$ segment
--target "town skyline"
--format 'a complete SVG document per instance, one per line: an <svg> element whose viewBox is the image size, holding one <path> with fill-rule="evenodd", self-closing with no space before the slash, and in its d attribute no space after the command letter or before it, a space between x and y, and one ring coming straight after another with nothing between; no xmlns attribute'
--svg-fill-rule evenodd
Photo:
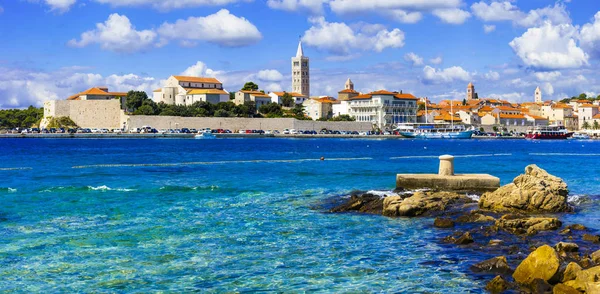
<svg viewBox="0 0 600 294"><path fill-rule="evenodd" d="M535 89L539 86L546 100L558 100L584 92L596 97L600 92L596 76L600 54L600 14L590 1L539 1L535 3L491 1L413 1L412 5L375 0L363 7L351 0L285 1L224 1L222 5L209 5L216 1L194 0L185 2L163 1L160 5L155 1L69 0L0 2L0 38L8 45L1 49L0 108L40 106L47 100L60 100L91 87L106 86L116 91L143 90L150 94L171 75L207 76L219 78L227 91L238 91L246 81L254 81L265 91L292 91L290 58L296 55L298 39L302 40L306 57L310 57L311 96L336 96L348 78L352 79L357 91L365 93L383 89L408 92L435 101L448 99L463 100L467 83L475 83L481 98L497 98L515 102L533 102ZM17 17L27 12L37 19L26 25ZM20 30L7 30L10 24L24 27ZM433 42L452 45L431 46ZM284 22L282 26L272 26L277 22Z"/></svg>

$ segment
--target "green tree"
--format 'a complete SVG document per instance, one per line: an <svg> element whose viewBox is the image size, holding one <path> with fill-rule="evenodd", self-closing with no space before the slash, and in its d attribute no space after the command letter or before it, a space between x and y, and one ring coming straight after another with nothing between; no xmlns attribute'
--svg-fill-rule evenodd
<svg viewBox="0 0 600 294"><path fill-rule="evenodd" d="M463 106L467 105L467 103L466 99L463 99L462 104Z"/></svg>
<svg viewBox="0 0 600 294"><path fill-rule="evenodd" d="M594 130L598 130L600 127L600 126L597 120L594 120L593 127Z"/></svg>
<svg viewBox="0 0 600 294"><path fill-rule="evenodd" d="M268 103L270 104L266 104L259 107L259 111L260 113L268 116L269 117L274 117L281 116L284 114L280 105L276 103Z"/></svg>
<svg viewBox="0 0 600 294"><path fill-rule="evenodd" d="M228 117L232 116L230 112L224 109L219 109L215 111L214 116L217 117Z"/></svg>
<svg viewBox="0 0 600 294"><path fill-rule="evenodd" d="M133 114L136 115L154 115L154 110L152 107L152 106L146 104L139 107L135 110Z"/></svg>
<svg viewBox="0 0 600 294"><path fill-rule="evenodd" d="M418 111L425 110L425 104L423 103L419 103L418 105L418 109L417 109Z"/></svg>
<svg viewBox="0 0 600 294"><path fill-rule="evenodd" d="M588 121L584 121L583 125L582 123L582 128L585 129L589 129L590 127L590 125Z"/></svg>
<svg viewBox="0 0 600 294"><path fill-rule="evenodd" d="M331 121L353 121L357 120L355 118L351 116L346 114L342 114L342 115L337 116L330 119L328 120Z"/></svg>
<svg viewBox="0 0 600 294"><path fill-rule="evenodd" d="M585 93L581 93L578 97L579 100L587 100L587 95Z"/></svg>
<svg viewBox="0 0 600 294"><path fill-rule="evenodd" d="M229 94L229 98L230 100L234 100L235 98L235 96L236 92L230 92Z"/></svg>
<svg viewBox="0 0 600 294"><path fill-rule="evenodd" d="M283 106L286 107L292 107L294 104L294 99L290 93L284 92L284 94L282 97L281 101Z"/></svg>
<svg viewBox="0 0 600 294"><path fill-rule="evenodd" d="M142 91L130 91L127 93L126 100L126 105L127 109L133 112L134 111L139 107L142 106L143 102L148 99L146 92Z"/></svg>
<svg viewBox="0 0 600 294"><path fill-rule="evenodd" d="M20 128L27 128L31 127L38 126L40 122L43 117L43 108L38 108L30 106L25 109L12 109L0 110L0 127L5 129Z"/></svg>
<svg viewBox="0 0 600 294"><path fill-rule="evenodd" d="M301 104L296 104L292 110L292 112L295 118L300 119L305 119L305 114L304 109L305 107Z"/></svg>
<svg viewBox="0 0 600 294"><path fill-rule="evenodd" d="M255 91L259 89L258 85L253 82L249 81L251 82L246 82L242 89L240 90L249 91Z"/></svg>
<svg viewBox="0 0 600 294"><path fill-rule="evenodd" d="M571 98L565 98L559 101L561 103L565 103L565 104L570 102L571 100Z"/></svg>

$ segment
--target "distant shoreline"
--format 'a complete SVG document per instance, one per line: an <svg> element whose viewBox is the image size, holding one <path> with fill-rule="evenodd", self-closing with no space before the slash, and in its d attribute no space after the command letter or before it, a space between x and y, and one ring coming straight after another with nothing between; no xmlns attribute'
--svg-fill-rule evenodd
<svg viewBox="0 0 600 294"><path fill-rule="evenodd" d="M194 139L195 134L162 134L158 133L154 134L123 133L119 134L109 133L80 133L70 134L66 133L42 134L29 134L0 134L0 138L20 138L24 139L41 138L58 138L62 139L77 138L112 139L119 138L123 139L158 138L181 138ZM351 135L329 134L319 134L315 135L301 134L290 135L284 134L213 134L218 138L334 138L357 139L373 139L409 140L411 139L396 135ZM477 139L494 140L498 139L513 140L521 140L525 137L499 137L473 136L473 139Z"/></svg>

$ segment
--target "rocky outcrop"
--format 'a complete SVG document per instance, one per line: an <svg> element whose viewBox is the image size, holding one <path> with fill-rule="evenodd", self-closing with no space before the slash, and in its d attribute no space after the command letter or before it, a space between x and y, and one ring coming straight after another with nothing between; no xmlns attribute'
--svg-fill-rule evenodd
<svg viewBox="0 0 600 294"><path fill-rule="evenodd" d="M386 197L383 202L383 214L386 216L396 217L401 216L411 217L424 215L430 212L437 212L444 211L452 205L456 205L468 203L473 201L465 195L449 192L416 192L410 197L403 199L400 196Z"/></svg>
<svg viewBox="0 0 600 294"><path fill-rule="evenodd" d="M565 212L571 209L567 203L568 188L566 183L561 179L550 174L535 165L530 165L525 168L525 174L520 175L515 178L512 183L501 187L493 192L484 193L481 197L479 203L480 208L501 212L506 211L545 212Z"/></svg>
<svg viewBox="0 0 600 294"><path fill-rule="evenodd" d="M453 220L448 218L441 218L439 217L434 220L434 227L441 228L451 228L455 226L455 224Z"/></svg>
<svg viewBox="0 0 600 294"><path fill-rule="evenodd" d="M540 279L547 282L548 281L555 277L559 270L560 264L557 254L553 248L547 245L543 245L534 251L518 266L513 274L513 277L517 283L527 286L533 286L533 284L536 279Z"/></svg>
<svg viewBox="0 0 600 294"><path fill-rule="evenodd" d="M589 241L595 243L600 243L600 236L598 235L584 234L582 238L585 241Z"/></svg>
<svg viewBox="0 0 600 294"><path fill-rule="evenodd" d="M509 285L507 281L505 280L500 276L497 276L489 282L488 283L485 288L487 290L491 293L501 293L509 289Z"/></svg>
<svg viewBox="0 0 600 294"><path fill-rule="evenodd" d="M534 235L541 231L556 230L562 226L562 222L556 218L548 217L525 217L518 215L513 215L509 214L503 216L495 222L495 226L498 228L511 233L519 235L525 234L530 235Z"/></svg>
<svg viewBox="0 0 600 294"><path fill-rule="evenodd" d="M576 278L578 273L582 270L581 266L574 262L570 262L566 267L563 273L562 280L560 281L565 282L577 279Z"/></svg>
<svg viewBox="0 0 600 294"><path fill-rule="evenodd" d="M554 286L552 294L580 294L582 293L573 288L564 284L558 284Z"/></svg>
<svg viewBox="0 0 600 294"><path fill-rule="evenodd" d="M474 240L470 232L466 232L455 241L454 243L458 245L466 245L470 244L474 242Z"/></svg>
<svg viewBox="0 0 600 294"><path fill-rule="evenodd" d="M331 208L331 212L346 212L351 211L365 213L369 213L380 214L382 210L383 206L383 202L384 198L368 193L359 195L351 195L350 199L349 199L342 204L332 209Z"/></svg>
<svg viewBox="0 0 600 294"><path fill-rule="evenodd" d="M564 284L577 290L581 292L592 293L600 293L600 266L596 266L586 270L582 270L578 272L575 280L568 281L564 283Z"/></svg>
<svg viewBox="0 0 600 294"><path fill-rule="evenodd" d="M506 275L512 274L513 272L509 266L507 260L505 256L499 256L484 261L471 266L471 270L478 273L494 273Z"/></svg>
<svg viewBox="0 0 600 294"><path fill-rule="evenodd" d="M577 244L568 242L559 242L554 247L557 252L576 252L579 250L579 246Z"/></svg>

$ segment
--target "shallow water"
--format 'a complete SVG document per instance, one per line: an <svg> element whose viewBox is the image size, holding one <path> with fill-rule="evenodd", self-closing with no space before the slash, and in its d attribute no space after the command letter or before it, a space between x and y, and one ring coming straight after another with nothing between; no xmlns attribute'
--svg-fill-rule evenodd
<svg viewBox="0 0 600 294"><path fill-rule="evenodd" d="M432 228L432 219L392 219L379 216L325 213L333 196L345 195L354 190L390 190L394 188L396 173L435 172L440 154L454 154L457 173L490 173L501 178L502 184L508 183L532 162L566 180L573 195L593 195L579 209L579 213L563 216L567 224L576 222L597 229L600 219L595 195L600 194L600 142L578 141L475 140L449 141L342 139L230 139L208 140L169 139L1 139L0 144L0 200L0 291L46 292L67 291L94 292L205 291L209 292L270 290L287 291L478 293L486 282L470 274L468 266L485 258L485 254L440 245L438 241L448 233Z"/></svg>

